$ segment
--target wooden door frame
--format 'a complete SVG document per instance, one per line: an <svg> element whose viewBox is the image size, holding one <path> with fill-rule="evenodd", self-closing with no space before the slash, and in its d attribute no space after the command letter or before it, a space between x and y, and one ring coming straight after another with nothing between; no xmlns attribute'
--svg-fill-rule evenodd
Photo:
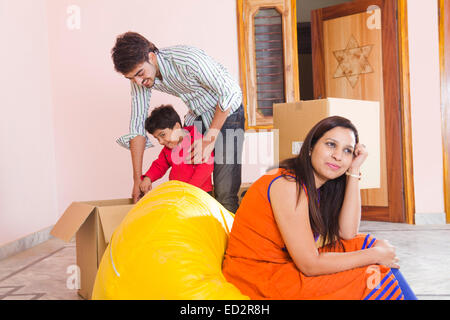
<svg viewBox="0 0 450 320"><path fill-rule="evenodd" d="M444 201L446 216L446 222L450 224L450 157L450 77L450 0L438 0L439 20L439 45L440 67L441 102L441 119L442 131L443 159Z"/></svg>
<svg viewBox="0 0 450 320"><path fill-rule="evenodd" d="M289 7L290 15L289 17L291 22L290 26L292 33L286 32L290 25L283 25L284 39L289 39L283 43L285 63L287 58L291 53L292 59L289 74L285 71L285 88L286 102L296 101L300 100L300 92L298 64L297 31L297 20L296 16L297 10L297 0L259 0L260 8L274 8L286 19L288 10L283 10L280 7L280 2L284 2L285 8ZM248 116L249 92L253 88L249 88L248 84L249 72L256 72L250 68L251 63L247 58L247 52L248 48L245 35L245 21L244 3L247 0L236 0L237 24L237 29L239 56L240 85L243 95L243 103L245 114L245 131L250 130L269 130L273 129L273 124L267 125L249 124ZM287 82L292 82L292 86L287 84ZM256 65L255 61L252 65Z"/></svg>
<svg viewBox="0 0 450 320"><path fill-rule="evenodd" d="M412 140L411 107L410 88L409 55L409 48L407 0L398 0L398 41L399 47L400 81L401 114L402 126L402 142L403 164L404 186L405 209L406 219L406 223L411 224L415 224L415 199L414 180L413 161Z"/></svg>
<svg viewBox="0 0 450 320"><path fill-rule="evenodd" d="M406 58L399 50L405 50L403 45L398 45L399 33L397 21L398 0L358 0L353 2L345 3L340 5L312 11L311 20L312 39L321 39L321 41L312 41L313 51L317 54L313 54L314 73L313 73L314 99L325 98L325 75L323 33L322 21L367 11L368 6L377 5L381 10L382 28L383 72L384 76L383 87L384 94L385 116L386 139L386 155L388 190L388 207L363 207L365 218L371 220L380 220L394 222L405 222L412 223L406 215L405 190L413 191L413 185L410 180L405 181L404 169L404 152L409 153L402 146L411 146L410 142L404 140L411 136L406 134L404 125L410 125L402 115L405 110L401 110L405 97L409 99L409 79L406 84L401 75L401 67L405 68L405 63L400 64L399 57ZM393 41L396 45L398 50L392 50ZM407 90L407 95L400 93L402 89ZM406 181L409 187L404 189ZM409 164L412 170L412 160Z"/></svg>

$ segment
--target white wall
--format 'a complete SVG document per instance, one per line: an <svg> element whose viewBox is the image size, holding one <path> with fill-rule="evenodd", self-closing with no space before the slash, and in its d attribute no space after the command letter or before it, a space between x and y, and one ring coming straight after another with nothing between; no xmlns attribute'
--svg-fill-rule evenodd
<svg viewBox="0 0 450 320"><path fill-rule="evenodd" d="M438 14L437 1L408 0L408 18L411 104L412 140L415 192L415 198L416 214L439 214L443 217L444 208L443 187L443 162L440 103L439 47L438 24Z"/></svg>
<svg viewBox="0 0 450 320"><path fill-rule="evenodd" d="M0 0L0 36L1 40L0 61L2 76L0 80L0 103L1 107L0 126L0 245L45 228L54 223L57 217L56 198L56 182L53 109L51 94L50 71L48 40L48 30L45 0L22 0L18 1Z"/></svg>

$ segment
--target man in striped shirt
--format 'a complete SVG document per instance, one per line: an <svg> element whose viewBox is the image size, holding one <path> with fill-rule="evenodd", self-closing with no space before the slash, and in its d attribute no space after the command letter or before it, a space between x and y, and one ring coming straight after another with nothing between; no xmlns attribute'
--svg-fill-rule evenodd
<svg viewBox="0 0 450 320"><path fill-rule="evenodd" d="M189 109L184 125L197 125L204 138L197 141L192 148L189 161L206 161L213 148L215 148L215 160L213 176L215 197L228 211L235 212L238 206L238 193L241 182L241 163L245 121L242 103L242 93L238 84L224 67L207 55L200 49L188 46L174 46L159 50L156 46L138 33L128 32L117 37L112 53L115 69L131 81L132 106L129 133L116 140L122 146L131 150L134 184L132 194L135 203L140 197L139 183L142 172L142 162L144 150L152 145L145 133L144 123L147 116L152 88L181 98Z"/></svg>

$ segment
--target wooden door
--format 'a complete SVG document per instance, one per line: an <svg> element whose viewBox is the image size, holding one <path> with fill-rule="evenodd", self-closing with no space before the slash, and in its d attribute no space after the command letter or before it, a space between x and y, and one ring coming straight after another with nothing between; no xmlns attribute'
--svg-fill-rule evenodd
<svg viewBox="0 0 450 320"><path fill-rule="evenodd" d="M362 190L363 219L396 222L405 222L405 210L403 190L403 178L400 103L400 94L396 11L397 7L396 0L361 0L312 11L311 24L313 64L313 82L315 99L329 97L333 97L376 101L380 101L380 121L381 169L380 188Z"/></svg>

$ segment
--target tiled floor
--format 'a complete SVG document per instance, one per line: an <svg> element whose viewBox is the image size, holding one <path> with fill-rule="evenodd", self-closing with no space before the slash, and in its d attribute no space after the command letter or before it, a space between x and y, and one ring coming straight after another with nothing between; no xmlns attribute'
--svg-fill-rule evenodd
<svg viewBox="0 0 450 320"><path fill-rule="evenodd" d="M450 300L450 225L434 225L422 226L362 221L360 232L369 233L376 237L389 240L397 249L402 273L419 299L425 299ZM54 238L30 249L0 261L0 300L27 300L32 299L47 300L68 300L81 299L73 287L73 269L76 263L74 242L66 243Z"/></svg>

